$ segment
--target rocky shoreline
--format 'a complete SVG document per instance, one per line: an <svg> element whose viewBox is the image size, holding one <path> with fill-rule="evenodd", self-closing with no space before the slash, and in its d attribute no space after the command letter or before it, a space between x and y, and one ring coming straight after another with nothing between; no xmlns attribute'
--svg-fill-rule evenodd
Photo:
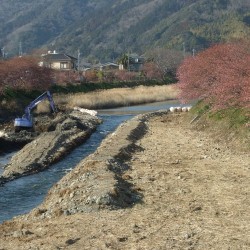
<svg viewBox="0 0 250 250"><path fill-rule="evenodd" d="M82 143L94 132L96 128L102 121L96 116L77 110L75 110L69 113L58 113L54 119L46 119L46 123L43 120L43 124L39 124L41 133L37 132L39 129L37 128L35 132L22 131L18 133L5 132L0 139L0 144L10 147L19 147L24 146L12 158L8 165L5 167L4 171L0 177L0 185L8 181L27 175L42 171L63 158L66 155L74 148ZM41 119L38 123L42 123Z"/></svg>

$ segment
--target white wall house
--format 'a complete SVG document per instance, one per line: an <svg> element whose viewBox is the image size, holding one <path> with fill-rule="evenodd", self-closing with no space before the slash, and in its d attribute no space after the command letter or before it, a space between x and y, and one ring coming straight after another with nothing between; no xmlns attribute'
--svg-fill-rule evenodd
<svg viewBox="0 0 250 250"><path fill-rule="evenodd" d="M42 56L42 61L40 62L40 66L48 67L53 69L64 70L73 70L77 69L77 58L75 58L69 55L61 53L57 53L56 51L50 52L52 51L48 51L48 53L43 55Z"/></svg>

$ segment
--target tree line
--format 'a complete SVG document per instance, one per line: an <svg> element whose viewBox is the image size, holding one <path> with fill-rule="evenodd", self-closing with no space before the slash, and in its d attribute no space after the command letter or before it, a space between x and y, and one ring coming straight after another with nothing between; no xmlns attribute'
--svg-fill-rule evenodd
<svg viewBox="0 0 250 250"><path fill-rule="evenodd" d="M114 69L108 69L104 70L98 69L92 69L85 71L70 70L64 71L39 66L40 57L36 52L31 56L22 56L0 61L0 94L4 95L7 90L23 90L28 91L39 90L44 91L54 85L58 85L63 86L71 84L83 84L87 82L95 83L108 82L108 83L112 82L125 83L129 81L137 81L142 83L148 81L168 82L170 77L174 82L174 77L178 66L183 58L181 53L177 51L157 48L146 55L147 58L139 71L133 71L128 69L127 63L129 59L127 54L122 55L120 61L118 62L124 64L124 70Z"/></svg>
<svg viewBox="0 0 250 250"><path fill-rule="evenodd" d="M178 81L177 85L180 90L180 99L187 102L198 99L203 100L215 109L222 109L233 106L236 107L250 107L250 43L247 39L242 41L215 45L197 54L184 57L182 53L161 48L156 48L149 53L145 62L140 72L131 72L127 70L111 70L107 71L93 70L84 72L72 71L65 72L39 66L36 58L31 56L19 57L0 61L0 95L4 95L7 90L11 89L16 91L20 90L31 91L38 90L43 91L48 89L55 85L79 84L84 84L87 82L97 83L106 82L128 82L141 80L145 82L153 80L164 83L169 76L177 77Z"/></svg>

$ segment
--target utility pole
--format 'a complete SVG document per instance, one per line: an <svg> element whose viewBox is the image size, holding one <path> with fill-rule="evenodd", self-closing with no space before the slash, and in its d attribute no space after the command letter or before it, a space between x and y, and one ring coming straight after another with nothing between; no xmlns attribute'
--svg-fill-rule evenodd
<svg viewBox="0 0 250 250"><path fill-rule="evenodd" d="M81 54L79 48L78 51L78 64L77 62L78 66L77 64L78 69L78 73L80 70L80 56Z"/></svg>
<svg viewBox="0 0 250 250"><path fill-rule="evenodd" d="M186 55L186 51L185 42L183 42L183 57L185 58Z"/></svg>
<svg viewBox="0 0 250 250"><path fill-rule="evenodd" d="M23 54L22 49L22 42L19 42L19 57L22 57Z"/></svg>
<svg viewBox="0 0 250 250"><path fill-rule="evenodd" d="M5 50L4 46L1 50L2 57L4 60L5 56Z"/></svg>
<svg viewBox="0 0 250 250"><path fill-rule="evenodd" d="M192 51L192 55L194 58L195 54L195 49L193 49Z"/></svg>
<svg viewBox="0 0 250 250"><path fill-rule="evenodd" d="M127 66L128 71L130 71L130 61L129 63L130 58L129 49L128 52L128 57L127 55L128 59Z"/></svg>
<svg viewBox="0 0 250 250"><path fill-rule="evenodd" d="M83 77L80 72L80 56L81 54L79 49L78 48L78 53L77 58L78 62L77 63L77 69L79 77L79 80L81 84L83 81Z"/></svg>

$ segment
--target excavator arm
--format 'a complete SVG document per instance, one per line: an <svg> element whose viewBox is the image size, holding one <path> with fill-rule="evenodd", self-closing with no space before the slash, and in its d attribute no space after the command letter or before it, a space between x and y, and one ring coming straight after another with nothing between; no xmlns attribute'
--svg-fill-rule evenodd
<svg viewBox="0 0 250 250"><path fill-rule="evenodd" d="M33 126L32 117L31 113L32 109L36 107L40 102L47 98L48 99L52 110L55 112L57 111L56 108L54 101L50 92L48 91L45 92L30 103L25 109L25 113L22 118L16 118L14 124L16 132L22 128L32 128Z"/></svg>
<svg viewBox="0 0 250 250"><path fill-rule="evenodd" d="M24 116L28 119L30 120L31 118L31 112L33 108L34 108L41 102L45 99L48 98L51 108L54 111L52 112L56 112L56 109L55 104L52 97L51 93L48 91L45 92L30 103L25 109L25 114Z"/></svg>

